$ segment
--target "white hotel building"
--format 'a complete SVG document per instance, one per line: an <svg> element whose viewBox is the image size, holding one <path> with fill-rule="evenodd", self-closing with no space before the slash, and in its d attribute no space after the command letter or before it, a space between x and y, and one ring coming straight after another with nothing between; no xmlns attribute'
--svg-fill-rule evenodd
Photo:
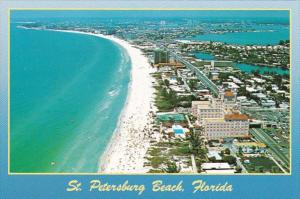
<svg viewBox="0 0 300 199"><path fill-rule="evenodd" d="M220 139L230 137L241 137L248 136L249 128L249 120L248 116L240 113L240 107L236 100L236 94L230 91L224 92L226 93L221 93L220 98L212 98L208 101L198 101L192 102L192 114L197 117L197 121L198 125L203 127L204 129L203 135L208 139Z"/></svg>

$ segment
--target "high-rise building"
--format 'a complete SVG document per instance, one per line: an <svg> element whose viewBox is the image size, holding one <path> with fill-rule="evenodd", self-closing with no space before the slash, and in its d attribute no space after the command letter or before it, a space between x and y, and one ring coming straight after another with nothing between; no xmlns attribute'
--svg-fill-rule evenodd
<svg viewBox="0 0 300 199"><path fill-rule="evenodd" d="M155 50L154 53L154 64L165 63L169 63L170 59L169 53L168 51L160 50Z"/></svg>
<svg viewBox="0 0 300 199"><path fill-rule="evenodd" d="M240 113L240 107L236 100L236 93L231 91L227 91L225 92L221 92L219 98L212 98L208 101L198 101L192 102L192 114L197 117L197 121L198 125L202 126L204 130L203 135L208 139L220 139L230 137L240 137L247 136L249 131L249 120L248 116Z"/></svg>
<svg viewBox="0 0 300 199"><path fill-rule="evenodd" d="M238 113L233 113L235 114L230 114L224 115L224 118L208 118L203 120L204 134L204 136L208 139L220 139L230 137L241 137L248 136L249 128L249 123L248 118L246 115Z"/></svg>

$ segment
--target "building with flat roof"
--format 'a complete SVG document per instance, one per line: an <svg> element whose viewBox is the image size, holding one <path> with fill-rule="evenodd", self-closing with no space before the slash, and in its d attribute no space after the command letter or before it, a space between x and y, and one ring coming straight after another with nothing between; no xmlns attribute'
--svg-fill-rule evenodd
<svg viewBox="0 0 300 199"><path fill-rule="evenodd" d="M204 136L208 139L221 139L231 137L243 137L248 136L249 128L249 122L246 115L240 114L235 114L233 115L224 115L224 118L219 118L215 119L209 118L204 120L203 124L204 130Z"/></svg>
<svg viewBox="0 0 300 199"><path fill-rule="evenodd" d="M228 163L222 162L220 163L203 163L201 166L202 171L203 169L203 173L207 173L210 174L214 173L223 174L231 174L235 172L235 168L234 170Z"/></svg>
<svg viewBox="0 0 300 199"><path fill-rule="evenodd" d="M160 50L155 50L154 53L154 64L169 63L170 59L170 56L168 51Z"/></svg>
<svg viewBox="0 0 300 199"><path fill-rule="evenodd" d="M235 142L233 146L237 149L235 150L237 150L241 149L243 153L247 154L256 153L265 153L266 151L266 146L267 148L266 144L259 142Z"/></svg>
<svg viewBox="0 0 300 199"><path fill-rule="evenodd" d="M236 93L231 91L221 91L219 98L211 98L207 101L198 101L192 102L192 113L197 119L197 124L204 128L203 135L208 139L221 139L229 137L241 137L248 136L249 128L249 119L247 115L240 113L240 105L236 98Z"/></svg>
<svg viewBox="0 0 300 199"><path fill-rule="evenodd" d="M201 167L203 170L207 170L216 169L214 170L221 169L231 169L231 166L226 162L222 162L218 163L203 163L201 166Z"/></svg>
<svg viewBox="0 0 300 199"><path fill-rule="evenodd" d="M222 160L222 158L219 154L219 152L214 150L210 150L210 152L209 150L207 154L208 158L212 158L213 156L216 160L220 161L218 160Z"/></svg>
<svg viewBox="0 0 300 199"><path fill-rule="evenodd" d="M208 105L211 103L208 101L192 101L191 110L192 115L195 117L197 117L198 105L200 105L204 104Z"/></svg>

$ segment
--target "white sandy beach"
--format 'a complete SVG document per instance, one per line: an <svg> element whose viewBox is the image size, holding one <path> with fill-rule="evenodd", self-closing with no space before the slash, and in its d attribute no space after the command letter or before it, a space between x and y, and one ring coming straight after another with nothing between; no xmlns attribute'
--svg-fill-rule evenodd
<svg viewBox="0 0 300 199"><path fill-rule="evenodd" d="M132 62L131 77L131 82L129 87L129 91L126 104L120 118L119 125L110 144L100 160L99 172L111 173L115 172L126 173L144 173L148 171L143 167L145 155L150 144L148 133L151 129L151 118L150 113L153 107L151 103L154 90L152 87L152 77L149 75L152 70L147 58L143 55L141 50L134 47L127 42L116 38L107 36L106 38L110 39L117 43L127 50Z"/></svg>
<svg viewBox="0 0 300 199"><path fill-rule="evenodd" d="M130 56L132 64L131 73L131 81L129 87L128 94L125 106L120 116L118 126L111 139L105 151L101 157L99 157L99 167L98 172L105 173L144 173L148 171L143 167L144 161L144 157L150 144L148 133L151 129L150 125L151 121L150 113L153 109L152 100L154 90L152 86L152 78L150 74L153 70L150 65L147 58L143 54L141 50L133 46L129 43L116 37L99 34L74 31L56 30L59 31L86 34L100 37L111 40L124 48Z"/></svg>
<svg viewBox="0 0 300 199"><path fill-rule="evenodd" d="M152 87L152 78L150 74L152 70L147 58L143 55L141 50L123 40L110 36L97 35L111 40L122 46L128 53L131 59L132 64L131 75L131 81L129 87L128 95L125 106L121 114L118 126L105 152L100 159L99 172L110 173L144 173L148 171L143 167L144 161L144 157L149 146L150 145L148 135L148 131L150 131L150 125L151 121L150 112L152 111L152 107L151 103L154 91Z"/></svg>

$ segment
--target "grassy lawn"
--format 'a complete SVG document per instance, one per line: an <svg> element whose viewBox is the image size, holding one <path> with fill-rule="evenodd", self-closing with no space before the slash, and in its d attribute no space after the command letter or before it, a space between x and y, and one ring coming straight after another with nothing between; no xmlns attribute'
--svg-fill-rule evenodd
<svg viewBox="0 0 300 199"><path fill-rule="evenodd" d="M160 167L159 166L166 162L168 160L166 159L168 158L164 157L154 156L156 157L151 157L147 159L149 160L152 167L156 169Z"/></svg>
<svg viewBox="0 0 300 199"><path fill-rule="evenodd" d="M149 155L154 156L160 156L161 154L161 149L159 148L151 148L149 151Z"/></svg>
<svg viewBox="0 0 300 199"><path fill-rule="evenodd" d="M160 169L151 169L147 172L150 173L165 173Z"/></svg>
<svg viewBox="0 0 300 199"><path fill-rule="evenodd" d="M172 103L171 98L166 97L166 95L163 90L163 87L159 86L157 86L155 87L156 91L155 104L159 110L160 111L172 111L174 108L175 107L173 101Z"/></svg>
<svg viewBox="0 0 300 199"><path fill-rule="evenodd" d="M155 144L149 149L147 153L149 156L145 158L150 162L146 163L153 168L148 172L156 172L174 156L188 156L188 158L190 154L189 143L188 141L178 141L176 140L172 142L159 142Z"/></svg>
<svg viewBox="0 0 300 199"><path fill-rule="evenodd" d="M191 151L188 145L184 144L184 145L170 149L169 151L169 155L171 156L173 155L178 156L182 156L191 154Z"/></svg>
<svg viewBox="0 0 300 199"><path fill-rule="evenodd" d="M281 171L277 165L270 159L266 157L249 157L251 158L246 158L250 160L250 163L244 163L245 168L246 168L249 173L262 173L266 172L277 173L281 173Z"/></svg>

